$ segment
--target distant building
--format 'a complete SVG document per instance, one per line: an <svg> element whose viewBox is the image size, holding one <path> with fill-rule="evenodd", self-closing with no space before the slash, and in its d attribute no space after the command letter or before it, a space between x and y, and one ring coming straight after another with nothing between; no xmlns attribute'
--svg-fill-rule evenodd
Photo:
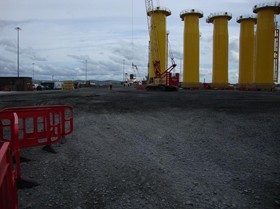
<svg viewBox="0 0 280 209"><path fill-rule="evenodd" d="M0 90L3 91L28 91L32 90L32 78L30 77L0 77Z"/></svg>

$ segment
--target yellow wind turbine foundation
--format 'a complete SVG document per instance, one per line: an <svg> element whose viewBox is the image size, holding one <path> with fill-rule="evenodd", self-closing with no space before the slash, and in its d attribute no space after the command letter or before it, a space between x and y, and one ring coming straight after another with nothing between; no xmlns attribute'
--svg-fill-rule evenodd
<svg viewBox="0 0 280 209"><path fill-rule="evenodd" d="M227 87L228 85L228 38L229 40L228 31L228 21L231 20L232 16L230 13L226 12L220 12L218 13L210 14L207 19L207 23L213 23L214 25L213 36L213 63L212 84L212 88L216 88L223 89Z"/></svg>
<svg viewBox="0 0 280 209"><path fill-rule="evenodd" d="M166 21L166 17L170 15L171 15L171 11L165 8L160 7L156 7L156 8L150 11L148 11L147 15L150 16L150 53L149 51L150 56L149 61L150 59L149 68L149 78L150 82L155 76L155 70L154 63L157 61L161 62L160 63L160 69L162 74L166 69L167 63L166 53L167 54L168 52L167 45L167 38Z"/></svg>
<svg viewBox="0 0 280 209"><path fill-rule="evenodd" d="M274 26L276 25L274 20L276 14L279 14L280 10L280 3L264 3L266 4L255 5L252 12L257 13L257 20L256 41L256 45L254 73L254 82L257 89L264 90L271 90L274 86L274 81L275 81L274 77L276 73L278 74L278 48L279 43L275 44L275 40L279 40L278 34L275 38L275 31L278 29ZM276 46L277 50L274 50ZM274 56L276 52L276 57ZM277 68L276 70L273 68Z"/></svg>
<svg viewBox="0 0 280 209"><path fill-rule="evenodd" d="M254 50L255 40L254 42L255 36L254 27L256 23L257 19L254 15L248 15L244 16L241 16L237 18L237 22L240 23L240 37L239 42L240 46L239 47L239 69L238 88L241 90L248 90L253 88L253 83L254 55Z"/></svg>
<svg viewBox="0 0 280 209"><path fill-rule="evenodd" d="M184 23L184 46L183 69L183 80L181 86L184 88L198 88L200 83L199 82L199 36L200 38L199 31L199 18L203 18L203 13L200 11L193 9L191 10L186 10L181 12L180 17Z"/></svg>

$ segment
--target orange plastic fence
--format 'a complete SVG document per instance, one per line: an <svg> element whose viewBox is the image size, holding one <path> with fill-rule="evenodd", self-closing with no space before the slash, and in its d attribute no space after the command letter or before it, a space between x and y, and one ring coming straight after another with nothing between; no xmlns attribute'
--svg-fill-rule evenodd
<svg viewBox="0 0 280 209"><path fill-rule="evenodd" d="M12 158L10 146L10 142L0 142L0 209L17 209L18 207L18 200L16 187L16 183L15 172L13 169Z"/></svg>

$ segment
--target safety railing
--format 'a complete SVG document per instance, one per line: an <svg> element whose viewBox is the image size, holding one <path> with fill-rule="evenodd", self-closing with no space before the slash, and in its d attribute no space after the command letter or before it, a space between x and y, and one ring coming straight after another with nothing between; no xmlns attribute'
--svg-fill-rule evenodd
<svg viewBox="0 0 280 209"><path fill-rule="evenodd" d="M263 3L255 5L254 5L253 9L257 9L265 7L280 7L280 2L278 2L274 1L276 2L271 2Z"/></svg>
<svg viewBox="0 0 280 209"><path fill-rule="evenodd" d="M260 11L258 10L265 9L273 9L278 15L280 11L280 2L266 2L268 3L263 3L255 5L254 4L253 11L254 13L258 13Z"/></svg>
<svg viewBox="0 0 280 209"><path fill-rule="evenodd" d="M229 21L232 17L232 14L228 12L217 12L215 13L209 13L211 14L207 17L206 22L208 23L212 23L214 19L214 18L219 17L226 17Z"/></svg>
<svg viewBox="0 0 280 209"><path fill-rule="evenodd" d="M165 15L171 15L171 10L167 8L163 7L160 7L159 6L152 8L152 9L147 11L147 15L151 15L153 13L158 12L162 12L167 14Z"/></svg>
<svg viewBox="0 0 280 209"><path fill-rule="evenodd" d="M242 15L236 18L236 21L239 22L243 20L250 19L254 20L256 23L257 17L256 15L251 15L247 14L249 15Z"/></svg>
<svg viewBox="0 0 280 209"><path fill-rule="evenodd" d="M181 11L180 16L181 19L184 20L184 18L186 15L193 14L197 15L199 18L203 17L203 13L202 10L194 9L188 9L190 10L185 10Z"/></svg>

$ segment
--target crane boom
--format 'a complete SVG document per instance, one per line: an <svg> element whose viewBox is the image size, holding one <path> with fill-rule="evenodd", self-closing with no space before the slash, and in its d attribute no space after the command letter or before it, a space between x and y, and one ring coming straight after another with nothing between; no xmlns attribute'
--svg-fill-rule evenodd
<svg viewBox="0 0 280 209"><path fill-rule="evenodd" d="M145 2L147 17L148 29L150 32L150 19L148 14L149 12L154 10L153 0L145 0ZM157 0L157 6L158 6L160 5L159 0Z"/></svg>
<svg viewBox="0 0 280 209"><path fill-rule="evenodd" d="M150 36L150 15L149 17L148 13L153 10L153 1L151 0L145 0L146 11L147 21L148 28L149 34Z"/></svg>
<svg viewBox="0 0 280 209"><path fill-rule="evenodd" d="M148 12L153 10L153 1L151 0L145 0L146 10L147 14Z"/></svg>

